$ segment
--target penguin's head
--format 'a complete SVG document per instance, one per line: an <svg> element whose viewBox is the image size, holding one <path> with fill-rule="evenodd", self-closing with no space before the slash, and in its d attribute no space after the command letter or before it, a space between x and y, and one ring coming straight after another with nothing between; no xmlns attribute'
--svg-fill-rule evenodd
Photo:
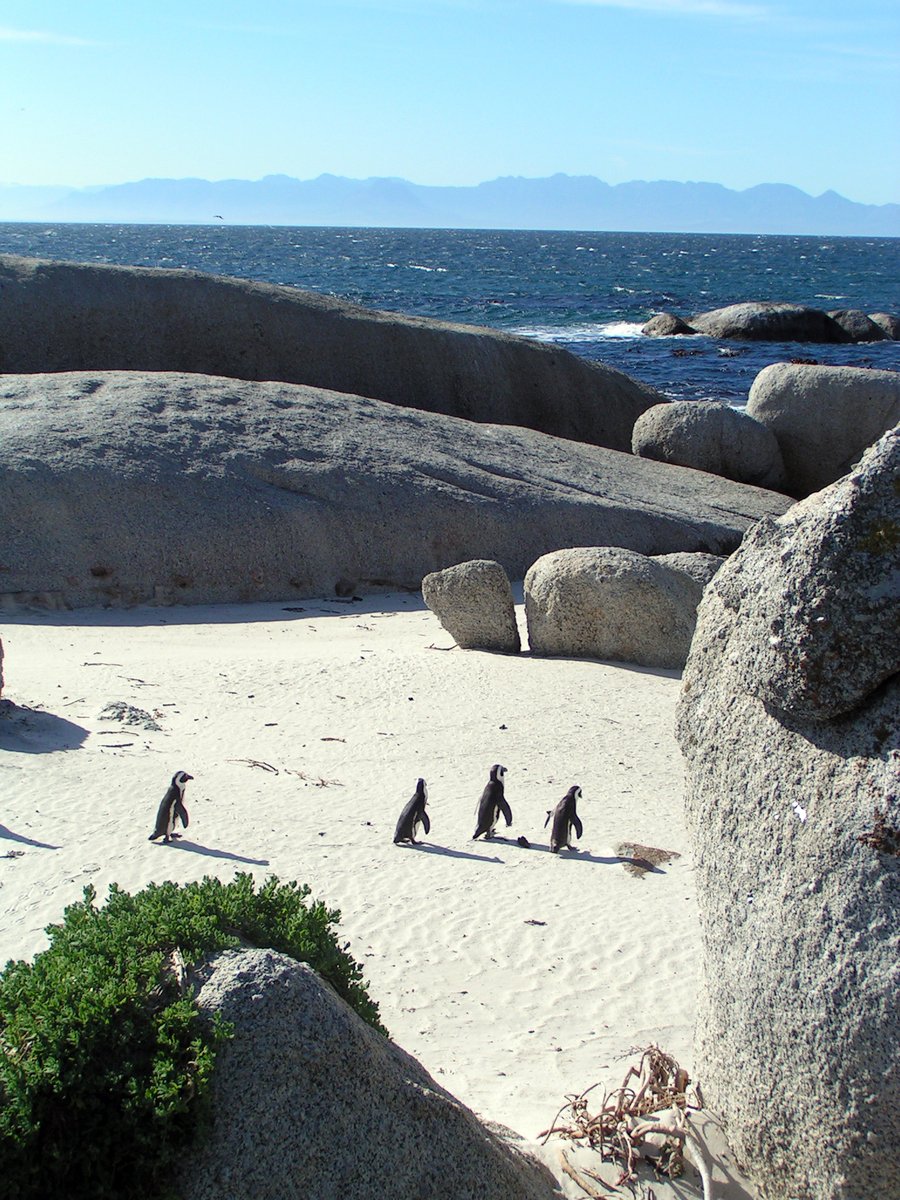
<svg viewBox="0 0 900 1200"><path fill-rule="evenodd" d="M573 800L581 800L582 796L582 790L579 786L575 785L569 789L569 794Z"/></svg>
<svg viewBox="0 0 900 1200"><path fill-rule="evenodd" d="M428 794L426 782L422 777L417 780L417 785L416 792L422 798L423 804L427 801Z"/></svg>
<svg viewBox="0 0 900 1200"><path fill-rule="evenodd" d="M498 781L502 782L507 772L507 768L499 764L495 764L491 767L490 774L490 779L494 781Z"/></svg>
<svg viewBox="0 0 900 1200"><path fill-rule="evenodd" d="M187 782L193 779L193 776L184 771L177 771L173 777L172 784L180 789L183 789Z"/></svg>

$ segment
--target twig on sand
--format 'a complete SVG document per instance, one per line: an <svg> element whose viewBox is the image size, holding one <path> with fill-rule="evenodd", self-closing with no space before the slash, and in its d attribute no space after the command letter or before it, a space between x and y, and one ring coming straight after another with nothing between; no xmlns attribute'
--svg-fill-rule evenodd
<svg viewBox="0 0 900 1200"><path fill-rule="evenodd" d="M583 1178L572 1166L567 1159L564 1151L560 1148L559 1155L560 1165L565 1174L575 1181L578 1185L587 1195L595 1200L606 1200L606 1197L595 1189L588 1183Z"/></svg>
<svg viewBox="0 0 900 1200"><path fill-rule="evenodd" d="M227 761L236 762L243 762L253 767L259 768L273 774L278 775L279 769L266 762L249 758L235 758Z"/></svg>
<svg viewBox="0 0 900 1200"><path fill-rule="evenodd" d="M581 1172L596 1180L609 1190L637 1182L636 1168L642 1159L648 1160L657 1175L675 1178L683 1174L686 1152L700 1173L703 1185L704 1200L712 1200L712 1182L702 1143L688 1121L688 1107L687 1088L690 1081L686 1071L671 1056L653 1044L642 1051L639 1065L629 1067L620 1087L604 1094L598 1112L589 1112L587 1096L597 1084L576 1095L569 1096L548 1129L538 1135L545 1144L552 1135L563 1137L576 1144L599 1152L602 1161L616 1162L620 1175L612 1185L582 1165ZM560 1160L566 1173L592 1198L599 1195L568 1162L560 1150Z"/></svg>
<svg viewBox="0 0 900 1200"><path fill-rule="evenodd" d="M328 779L321 776L312 776L305 772L300 770L285 769L285 774L293 775L306 782L311 782L315 787L344 786L341 781L334 779Z"/></svg>
<svg viewBox="0 0 900 1200"><path fill-rule="evenodd" d="M458 644L454 644L450 646L439 646L431 642L426 648L431 650L446 651L451 651L458 648Z"/></svg>

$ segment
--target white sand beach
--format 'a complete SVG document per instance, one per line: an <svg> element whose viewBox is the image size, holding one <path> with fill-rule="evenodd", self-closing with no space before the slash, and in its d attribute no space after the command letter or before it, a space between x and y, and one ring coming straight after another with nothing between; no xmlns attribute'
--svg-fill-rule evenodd
<svg viewBox="0 0 900 1200"><path fill-rule="evenodd" d="M656 1042L689 1070L700 942L691 857L682 817L682 760L672 732L680 674L619 664L461 651L416 595L380 595L361 600L17 615L0 623L6 678L0 728L0 959L29 957L46 945L44 930L91 883L102 901L112 881L133 892L153 880L185 881L243 871L309 883L314 896L341 911L341 925L392 1036L466 1105L532 1139L550 1124L566 1097L599 1082L616 1087L639 1049ZM504 763L514 825L492 841L472 841L475 807L492 763ZM179 768L195 776L185 792L191 825L169 846L148 842L160 798ZM573 783L581 785L584 833L577 850L551 854L544 817ZM428 781L431 830L418 847L393 845L394 826L420 775ZM634 845L672 852L672 859L642 873L627 861ZM698 1194L683 1185L667 1185L656 1196ZM735 1198L752 1194L733 1183L715 1194Z"/></svg>

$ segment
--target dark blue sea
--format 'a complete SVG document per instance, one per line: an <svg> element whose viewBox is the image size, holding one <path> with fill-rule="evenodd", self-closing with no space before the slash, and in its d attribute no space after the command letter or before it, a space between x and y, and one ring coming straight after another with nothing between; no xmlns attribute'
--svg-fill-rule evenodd
<svg viewBox="0 0 900 1200"><path fill-rule="evenodd" d="M0 252L63 260L191 269L308 289L380 309L490 327L561 344L578 355L614 366L678 399L716 399L743 405L756 373L771 362L795 360L900 370L900 342L843 346L784 343L724 343L701 337L653 339L641 336L640 326L659 309L684 315L747 300L787 301L829 310L851 308L900 314L900 239L779 236L221 226L18 224L0 224Z"/></svg>

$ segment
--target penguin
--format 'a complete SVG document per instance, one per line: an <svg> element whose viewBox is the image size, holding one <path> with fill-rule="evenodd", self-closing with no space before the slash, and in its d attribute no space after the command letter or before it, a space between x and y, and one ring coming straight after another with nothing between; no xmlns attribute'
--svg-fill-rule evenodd
<svg viewBox="0 0 900 1200"><path fill-rule="evenodd" d="M494 764L490 770L489 780L483 791L476 810L477 823L473 841L483 834L486 838L492 838L495 833L495 828L501 814L505 817L507 828L512 824L512 813L504 795L504 779L507 769L499 764Z"/></svg>
<svg viewBox="0 0 900 1200"><path fill-rule="evenodd" d="M576 812L576 803L582 796L582 789L576 785L571 787L552 811L548 811L545 828L552 818L550 851L557 854L562 848L573 849L570 844L571 831L574 827L576 836L580 839L583 831L582 823Z"/></svg>
<svg viewBox="0 0 900 1200"><path fill-rule="evenodd" d="M148 839L152 841L162 837L167 845L173 837L178 839L181 835L174 832L175 821L179 819L185 829L190 822L184 803L184 790L187 782L194 777L183 771L177 771L173 777L170 785L159 806L154 830Z"/></svg>
<svg viewBox="0 0 900 1200"><path fill-rule="evenodd" d="M419 824L423 827L426 834L430 833L430 820L425 810L427 799L427 787L424 779L419 778L414 793L402 811L395 830L394 843L407 842L416 845L415 835Z"/></svg>

